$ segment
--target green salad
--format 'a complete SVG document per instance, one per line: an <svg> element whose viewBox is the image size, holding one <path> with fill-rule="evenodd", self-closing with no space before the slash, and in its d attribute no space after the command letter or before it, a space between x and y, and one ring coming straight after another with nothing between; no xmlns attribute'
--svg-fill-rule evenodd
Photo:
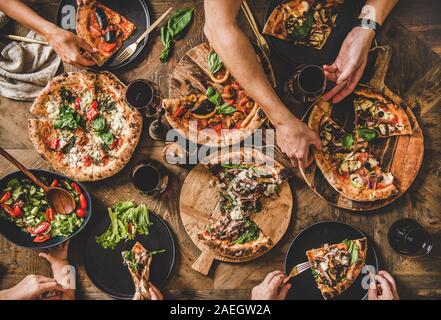
<svg viewBox="0 0 441 320"><path fill-rule="evenodd" d="M135 238L136 233L143 235L149 234L149 229L152 224L149 218L149 210L145 204L136 205L133 201L125 201L123 202L117 202L112 208L108 208L108 211L110 219L110 224L107 230L101 235L96 238L97 243L104 249L113 249L123 240L131 240Z"/></svg>
<svg viewBox="0 0 441 320"><path fill-rule="evenodd" d="M0 202L0 216L14 222L22 231L30 234L33 238L34 242L41 243L58 236L67 237L77 230L82 224L87 213L87 200L81 189L76 183L65 180L54 179L53 181L49 181L44 177L40 177L41 181L46 184L50 183L51 187L59 187L68 191L74 197L76 204L76 211L69 214L61 214L54 211L49 205L44 190L34 184L28 179L13 179L8 182L1 195Z"/></svg>

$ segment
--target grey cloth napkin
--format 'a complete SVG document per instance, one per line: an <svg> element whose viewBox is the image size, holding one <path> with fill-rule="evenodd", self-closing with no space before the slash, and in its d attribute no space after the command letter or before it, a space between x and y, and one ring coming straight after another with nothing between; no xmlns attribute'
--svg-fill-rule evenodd
<svg viewBox="0 0 441 320"><path fill-rule="evenodd" d="M34 44L14 41L6 46L0 44L0 95L6 97L17 100L28 101L33 100L47 83L55 76L61 61L60 59L51 47L38 44ZM26 37L43 40L35 32L31 31Z"/></svg>

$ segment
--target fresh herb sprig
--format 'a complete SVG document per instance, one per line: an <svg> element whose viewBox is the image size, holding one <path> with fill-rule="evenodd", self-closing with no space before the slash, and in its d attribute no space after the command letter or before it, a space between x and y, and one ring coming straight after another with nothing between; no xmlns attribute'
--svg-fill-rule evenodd
<svg viewBox="0 0 441 320"><path fill-rule="evenodd" d="M228 103L224 102L220 94L217 90L212 87L209 87L206 92L207 99L213 103L216 107L216 113L221 114L226 114L226 115L234 113L236 111L235 107L228 104Z"/></svg>
<svg viewBox="0 0 441 320"><path fill-rule="evenodd" d="M164 63L168 60L170 56L173 43L178 37L187 27L191 22L193 17L194 7L190 8L185 8L175 11L171 17L168 21L166 25L161 28L160 35L161 41L164 47L161 53L160 57L160 61Z"/></svg>
<svg viewBox="0 0 441 320"><path fill-rule="evenodd" d="M211 51L209 55L208 56L208 64L209 70L212 75L214 75L222 69L224 65L222 60L221 59L217 54L215 51Z"/></svg>

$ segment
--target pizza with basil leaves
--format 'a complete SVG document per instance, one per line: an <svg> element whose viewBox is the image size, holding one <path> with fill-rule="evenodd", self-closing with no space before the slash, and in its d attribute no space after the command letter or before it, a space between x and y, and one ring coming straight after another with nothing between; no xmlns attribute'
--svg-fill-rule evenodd
<svg viewBox="0 0 441 320"><path fill-rule="evenodd" d="M298 0L290 0L279 5L274 9L265 25L263 32L283 40L291 41L296 45L302 45L312 47L320 50L325 44L336 25L336 21L339 7L343 4L344 0L310 0L306 1Z"/></svg>
<svg viewBox="0 0 441 320"><path fill-rule="evenodd" d="M111 73L95 73L83 71L63 74L55 78L46 86L35 100L29 112L37 118L30 120L28 125L30 137L36 149L49 163L52 167L68 176L81 181L93 181L103 179L113 175L120 171L130 159L139 139L142 126L142 117L138 111L129 107L123 97L125 86Z"/></svg>
<svg viewBox="0 0 441 320"><path fill-rule="evenodd" d="M339 295L350 287L358 277L365 263L367 251L367 238L355 240L345 240L338 244L325 244L320 248L307 251L306 255L309 261L313 264L311 268L312 273L320 291L325 299L332 299Z"/></svg>
<svg viewBox="0 0 441 320"><path fill-rule="evenodd" d="M255 102L236 81L230 81L224 86L219 88L220 92L213 86L208 87L205 94L200 94L196 93L184 96L178 99L166 99L163 103L168 121L173 127L184 135L192 140L197 140L197 144L218 145L230 145L238 142L258 128L266 121L266 115Z"/></svg>

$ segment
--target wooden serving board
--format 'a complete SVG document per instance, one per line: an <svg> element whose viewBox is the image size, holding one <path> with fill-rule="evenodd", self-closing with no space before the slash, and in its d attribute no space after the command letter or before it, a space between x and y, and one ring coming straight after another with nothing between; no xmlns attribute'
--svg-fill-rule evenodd
<svg viewBox="0 0 441 320"><path fill-rule="evenodd" d="M395 176L395 184L399 192L387 199L370 202L359 202L349 199L338 192L329 184L314 162L310 167L301 171L303 177L312 190L328 202L337 207L354 211L367 211L377 209L385 206L396 200L408 190L416 178L422 164L424 155L424 139L422 131L414 114L409 106L398 96L389 89L384 83L393 50L389 46L379 47L375 67L375 71L370 81L366 85L375 89L382 93L406 111L412 126L413 133L409 136L392 137L385 139L378 139L370 144L369 148L379 161L383 170L389 171ZM344 102L333 106L329 103L329 110L326 110L337 123L341 125L350 132L353 130L354 113L353 104L353 98L347 98ZM307 122L311 112L306 113L303 120Z"/></svg>
<svg viewBox="0 0 441 320"><path fill-rule="evenodd" d="M180 214L184 228L194 243L202 252L201 256L196 261L193 265L192 268L201 273L207 275L214 259L225 262L238 263L254 260L270 251L268 251L244 258L231 258L215 254L197 239L196 236L208 224L210 219L218 219L220 215L218 188L215 183L215 179L205 167L203 164L199 164L191 170L184 181L181 191L179 204L180 210ZM282 183L279 196L273 199L267 198L262 198L262 211L252 214L251 218L272 241L273 245L270 249L278 243L285 233L289 225L292 213L293 203L293 199L289 183L286 181Z"/></svg>

